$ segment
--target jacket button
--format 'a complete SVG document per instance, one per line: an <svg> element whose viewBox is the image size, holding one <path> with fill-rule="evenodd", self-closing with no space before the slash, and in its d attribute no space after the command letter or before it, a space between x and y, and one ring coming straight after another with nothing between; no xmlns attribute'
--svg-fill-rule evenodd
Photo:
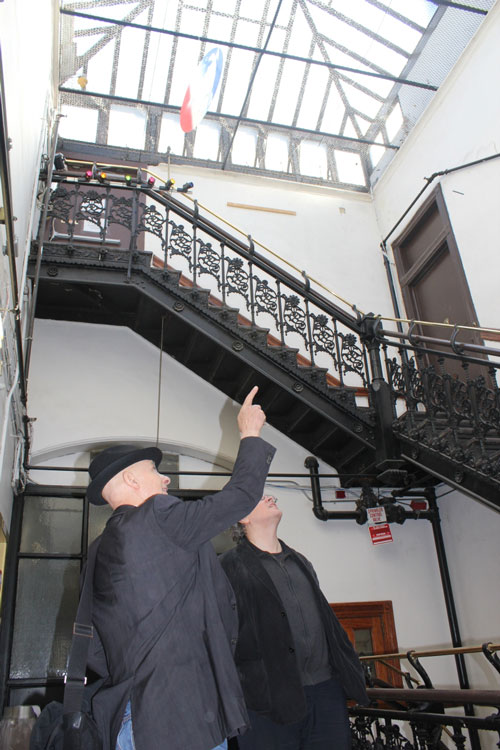
<svg viewBox="0 0 500 750"><path fill-rule="evenodd" d="M295 649L293 647L289 647L289 649L288 649L291 654L294 653L295 653Z"/></svg>
<svg viewBox="0 0 500 750"><path fill-rule="evenodd" d="M231 644L232 646L236 646L237 642L237 639L233 638L231 640Z"/></svg>
<svg viewBox="0 0 500 750"><path fill-rule="evenodd" d="M235 604L237 603L232 603L231 606L233 610L235 610L237 605Z"/></svg>
<svg viewBox="0 0 500 750"><path fill-rule="evenodd" d="M282 617L286 617L286 613L284 611L280 611L282 612L280 613Z"/></svg>

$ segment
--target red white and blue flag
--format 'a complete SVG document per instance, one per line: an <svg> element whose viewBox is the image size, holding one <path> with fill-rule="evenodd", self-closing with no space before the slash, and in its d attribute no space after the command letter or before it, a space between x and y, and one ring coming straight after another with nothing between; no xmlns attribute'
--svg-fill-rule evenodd
<svg viewBox="0 0 500 750"><path fill-rule="evenodd" d="M220 81L223 63L223 55L220 48L212 48L205 55L197 67L188 87L185 95L180 114L180 122L182 130L187 133L195 129L206 113L215 94Z"/></svg>

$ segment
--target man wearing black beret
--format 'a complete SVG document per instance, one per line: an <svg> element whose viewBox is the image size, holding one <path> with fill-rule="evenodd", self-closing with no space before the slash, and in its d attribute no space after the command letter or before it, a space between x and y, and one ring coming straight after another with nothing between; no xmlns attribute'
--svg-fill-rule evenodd
<svg viewBox="0 0 500 750"><path fill-rule="evenodd" d="M259 437L266 418L261 408L253 402L256 386L247 396L237 417L241 440L231 479L221 491L190 503L167 494L169 479L157 472L162 453L155 447L115 446L99 454L91 464L88 497L93 504L109 504L114 510L99 541L94 579L93 622L98 637L90 665L98 674L108 674L106 682L94 697L92 709L103 738L104 750L209 750L226 747L226 738L244 731L249 720L233 659L238 629L236 606L232 589L217 560L210 539L253 509L262 495L274 448Z"/></svg>

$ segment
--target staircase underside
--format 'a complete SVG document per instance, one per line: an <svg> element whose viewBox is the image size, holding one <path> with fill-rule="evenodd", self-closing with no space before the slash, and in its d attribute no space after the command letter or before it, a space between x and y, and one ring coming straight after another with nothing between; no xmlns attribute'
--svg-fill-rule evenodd
<svg viewBox="0 0 500 750"><path fill-rule="evenodd" d="M259 385L259 400L270 424L306 450L335 469L343 486L429 486L444 481L499 508L498 491L489 478L465 474L458 463L442 461L440 456L400 435L401 454L398 472L384 472L376 455L377 432L373 410L356 404L356 390L329 385L325 369L303 365L297 359L297 350L277 344L269 335L269 331L242 321L236 309L215 303L208 290L183 284L178 272L151 267L151 255L137 252L130 263L129 254L109 253L103 258L96 247L73 247L70 253L62 244L48 243L44 247L38 286L36 317L123 326L130 328L231 398L240 402L253 385ZM36 259L31 259L28 272L33 278Z"/></svg>

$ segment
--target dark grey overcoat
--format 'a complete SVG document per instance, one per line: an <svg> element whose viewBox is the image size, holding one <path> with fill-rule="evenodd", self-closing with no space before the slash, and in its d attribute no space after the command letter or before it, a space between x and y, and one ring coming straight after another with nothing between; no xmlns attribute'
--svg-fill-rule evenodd
<svg viewBox="0 0 500 750"><path fill-rule="evenodd" d="M227 737L243 731L249 721L233 658L238 628L234 594L214 552L210 539L250 512L262 496L266 477L275 449L259 437L242 439L231 479L223 490L198 501L184 502L170 495L155 495L139 507L121 506L114 511L102 535L97 557L94 581L93 621L103 646L110 679L93 699L93 711L104 739L104 750L114 750L125 705L131 699L134 735L137 750L210 750ZM106 671L97 640L90 666L100 674Z"/></svg>

